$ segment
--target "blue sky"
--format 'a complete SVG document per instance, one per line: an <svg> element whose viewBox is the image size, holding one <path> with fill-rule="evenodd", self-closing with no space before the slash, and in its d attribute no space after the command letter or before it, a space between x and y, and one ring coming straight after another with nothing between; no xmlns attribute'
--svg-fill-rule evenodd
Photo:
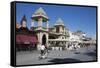
<svg viewBox="0 0 100 68"><path fill-rule="evenodd" d="M60 18L63 20L66 27L67 28L72 31L75 31L80 30L84 32L89 36L95 36L96 34L96 8L94 7L85 7L73 6L69 6L53 5L46 5L40 4L24 3L17 3L16 6L16 22L20 23L21 19L22 19L23 15L26 15L27 21L27 27L30 28L31 24L31 19L32 13L33 15L35 11L40 7L42 7L46 13L50 20L49 21L49 25L52 26L55 24L57 19ZM34 24L37 25L37 23Z"/></svg>

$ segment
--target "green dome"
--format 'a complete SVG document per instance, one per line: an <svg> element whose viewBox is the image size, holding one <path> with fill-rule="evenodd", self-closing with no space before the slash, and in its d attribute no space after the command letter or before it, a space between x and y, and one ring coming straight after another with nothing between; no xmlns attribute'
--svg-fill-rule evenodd
<svg viewBox="0 0 100 68"><path fill-rule="evenodd" d="M55 25L64 25L64 24L61 18L57 18L59 19L57 20Z"/></svg>
<svg viewBox="0 0 100 68"><path fill-rule="evenodd" d="M36 11L34 14L35 15L40 15L38 14L46 15L45 11L41 8L43 7L41 7L37 10Z"/></svg>

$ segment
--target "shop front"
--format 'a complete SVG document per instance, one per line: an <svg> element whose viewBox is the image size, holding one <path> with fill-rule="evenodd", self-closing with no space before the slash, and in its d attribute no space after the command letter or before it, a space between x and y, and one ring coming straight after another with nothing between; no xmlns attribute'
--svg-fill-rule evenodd
<svg viewBox="0 0 100 68"><path fill-rule="evenodd" d="M24 35L18 34L20 35L16 35L16 51L31 51L36 49L37 41L37 40L36 36L32 35Z"/></svg>

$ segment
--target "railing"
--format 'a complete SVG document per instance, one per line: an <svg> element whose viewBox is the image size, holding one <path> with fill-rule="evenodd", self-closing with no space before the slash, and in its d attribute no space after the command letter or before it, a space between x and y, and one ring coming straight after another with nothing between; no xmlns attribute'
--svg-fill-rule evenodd
<svg viewBox="0 0 100 68"><path fill-rule="evenodd" d="M35 30L39 28L40 27L33 27L30 29ZM45 27L41 27L42 29L47 30L47 28Z"/></svg>

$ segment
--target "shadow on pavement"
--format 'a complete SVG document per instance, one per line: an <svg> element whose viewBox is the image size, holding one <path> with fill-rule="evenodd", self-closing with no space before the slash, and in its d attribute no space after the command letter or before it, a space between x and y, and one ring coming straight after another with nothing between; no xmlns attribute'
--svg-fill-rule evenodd
<svg viewBox="0 0 100 68"><path fill-rule="evenodd" d="M78 62L82 62L80 60L69 58L59 59L61 58L56 58L51 60L47 61L49 62L58 63L69 63Z"/></svg>
<svg viewBox="0 0 100 68"><path fill-rule="evenodd" d="M80 52L76 52L73 54L80 54Z"/></svg>
<svg viewBox="0 0 100 68"><path fill-rule="evenodd" d="M91 52L87 53L84 53L84 54L89 56L96 57L96 52Z"/></svg>

